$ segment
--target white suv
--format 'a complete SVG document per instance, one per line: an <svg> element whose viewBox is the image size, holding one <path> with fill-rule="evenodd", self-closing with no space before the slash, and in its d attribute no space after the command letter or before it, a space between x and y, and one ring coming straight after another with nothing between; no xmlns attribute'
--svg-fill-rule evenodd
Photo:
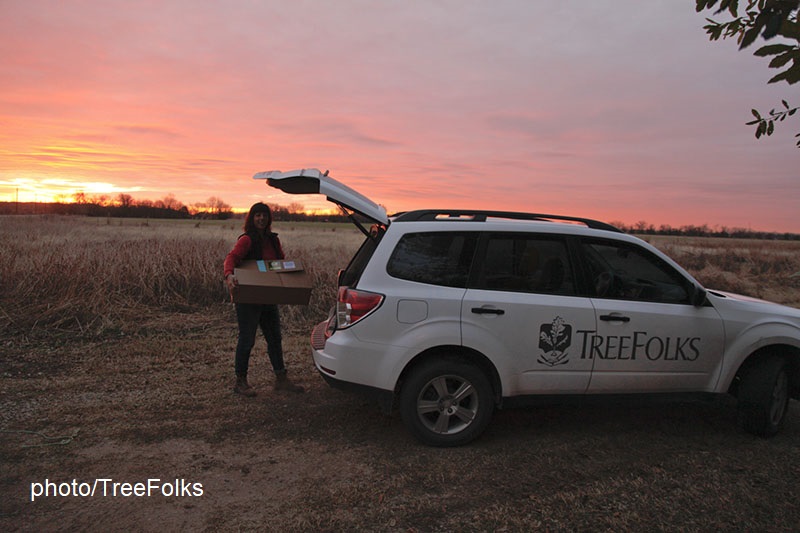
<svg viewBox="0 0 800 533"><path fill-rule="evenodd" d="M601 222L571 217L507 212L439 210L412 211L388 218L385 209L314 168L287 172L265 172L254 177L286 192L296 194L320 193L352 214L357 213L373 222L364 243L340 275L336 312L312 332L313 359L319 372L331 385L375 394L388 412L396 405L411 433L427 445L459 446L481 435L495 409L555 395L730 394L737 396L743 428L764 437L776 434L783 423L790 399L800 394L800 310L727 293L706 290L683 269L651 245Z"/></svg>

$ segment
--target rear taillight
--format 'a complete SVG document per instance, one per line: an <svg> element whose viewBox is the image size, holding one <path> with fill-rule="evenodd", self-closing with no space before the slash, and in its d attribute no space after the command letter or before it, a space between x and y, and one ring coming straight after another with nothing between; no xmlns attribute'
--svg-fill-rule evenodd
<svg viewBox="0 0 800 533"><path fill-rule="evenodd" d="M345 287L339 287L337 306L337 328L343 329L351 326L368 315L380 306L383 300L384 296L380 294L364 291L352 289Z"/></svg>

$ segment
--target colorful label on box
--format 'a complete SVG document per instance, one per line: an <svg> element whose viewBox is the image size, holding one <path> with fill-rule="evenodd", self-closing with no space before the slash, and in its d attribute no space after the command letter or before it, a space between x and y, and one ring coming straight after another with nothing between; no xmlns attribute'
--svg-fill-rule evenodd
<svg viewBox="0 0 800 533"><path fill-rule="evenodd" d="M256 260L257 268L259 272L268 272L286 270L293 270L297 269L297 265L295 261L286 261L276 260L270 261L260 260Z"/></svg>

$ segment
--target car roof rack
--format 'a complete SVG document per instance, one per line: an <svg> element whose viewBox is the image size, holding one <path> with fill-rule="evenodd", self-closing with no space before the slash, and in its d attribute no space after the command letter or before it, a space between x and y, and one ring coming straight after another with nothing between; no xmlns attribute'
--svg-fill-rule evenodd
<svg viewBox="0 0 800 533"><path fill-rule="evenodd" d="M399 213L392 219L395 222L449 220L447 219L480 222L485 222L487 218L499 218L517 220L542 221L563 221L580 223L592 229L597 229L622 233L620 229L606 223L595 220L584 218L559 215L504 211L468 210L445 210L427 209Z"/></svg>

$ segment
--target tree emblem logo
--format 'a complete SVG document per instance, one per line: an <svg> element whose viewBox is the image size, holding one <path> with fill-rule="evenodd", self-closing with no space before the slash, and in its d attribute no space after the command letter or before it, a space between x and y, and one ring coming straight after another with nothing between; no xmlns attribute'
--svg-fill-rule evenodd
<svg viewBox="0 0 800 533"><path fill-rule="evenodd" d="M540 328L539 343L539 347L542 352L536 361L550 367L554 367L568 363L568 349L571 344L571 337L572 329L571 325L566 324L562 317L556 316L551 324L542 324Z"/></svg>

